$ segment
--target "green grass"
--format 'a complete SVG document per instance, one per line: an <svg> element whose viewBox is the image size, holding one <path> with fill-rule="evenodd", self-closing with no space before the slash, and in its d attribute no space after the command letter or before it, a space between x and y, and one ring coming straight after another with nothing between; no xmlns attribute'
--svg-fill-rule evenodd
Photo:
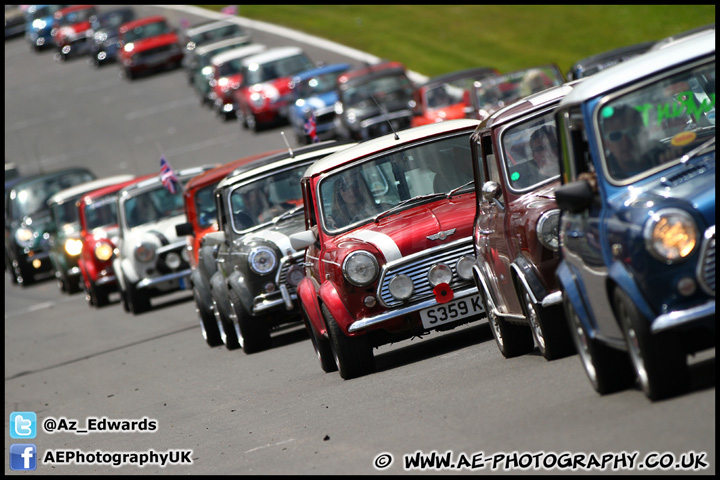
<svg viewBox="0 0 720 480"><path fill-rule="evenodd" d="M546 63L555 63L565 73L576 60L618 47L651 40L657 40L715 21L715 5L416 5L238 5L239 16L288 27L334 41L386 59L400 61L409 69L428 76L479 66L490 66L504 72ZM226 5L202 5L202 7L217 11Z"/></svg>

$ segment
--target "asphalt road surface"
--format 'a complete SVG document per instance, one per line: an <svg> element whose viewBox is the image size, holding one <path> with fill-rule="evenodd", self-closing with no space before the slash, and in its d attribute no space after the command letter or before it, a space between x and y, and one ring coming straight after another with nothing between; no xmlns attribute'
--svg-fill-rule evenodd
<svg viewBox="0 0 720 480"><path fill-rule="evenodd" d="M153 299L153 310L135 317L124 312L116 295L107 308L89 309L82 296L61 294L52 278L24 288L5 281L5 474L23 474L9 468L10 445L25 443L36 445L37 474L397 474L422 472L407 465L411 459L447 459L454 467L424 468L428 473L533 474L560 473L715 474L715 349L693 359L691 393L651 404L638 388L600 398L591 387L576 355L548 363L537 352L511 360L502 358L485 321L376 349L378 373L344 382L337 373L324 374L302 326L275 333L273 349L251 355L205 345L189 291ZM100 176L124 173L143 174L158 171L161 150L176 169L209 162L224 163L248 155L282 147L281 130L293 142L290 127L273 128L258 134L242 130L236 122L223 122L199 104L181 71L164 72L131 82L121 79L116 65L95 69L79 58L60 64L50 51L34 53L22 37L5 42L5 158L18 164L23 173L74 165L88 165ZM37 437L11 438L10 419L12 412L35 412ZM329 63L341 60L358 61L318 47L304 45L312 59ZM251 29L256 42L274 46L297 44L288 39ZM176 26L183 17L196 24L201 18L182 11L164 10ZM140 5L138 12L144 15L162 10ZM106 428L84 434L71 432L75 429ZM107 431L111 423L118 420L121 431ZM50 434L44 429L54 423L57 432ZM678 464L700 467L682 470Z"/></svg>

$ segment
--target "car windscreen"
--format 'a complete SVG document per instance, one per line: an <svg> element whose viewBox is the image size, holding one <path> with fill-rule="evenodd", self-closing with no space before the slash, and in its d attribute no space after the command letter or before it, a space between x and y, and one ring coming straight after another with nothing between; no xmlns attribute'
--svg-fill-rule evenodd
<svg viewBox="0 0 720 480"><path fill-rule="evenodd" d="M473 181L472 163L468 133L422 143L375 157L329 174L319 184L319 195L322 212L323 223L327 231L335 233L351 225L367 222L376 215L405 203L410 207L415 200L420 201L434 196L438 198Z"/></svg>
<svg viewBox="0 0 720 480"><path fill-rule="evenodd" d="M36 181L18 186L11 193L10 197L12 218L20 218L40 211L48 211L47 200L59 191L94 179L94 178L89 172L71 172L64 175L41 179Z"/></svg>
<svg viewBox="0 0 720 480"><path fill-rule="evenodd" d="M688 152L715 137L715 65L714 61L681 71L644 84L601 105L595 112L604 159L604 168L611 180L622 183L636 176L643 176L655 170L677 162Z"/></svg>
<svg viewBox="0 0 720 480"><path fill-rule="evenodd" d="M86 230L92 230L98 228L114 225L118 223L117 216L117 196L114 194L97 199L90 204L84 207L85 212Z"/></svg>
<svg viewBox="0 0 720 480"><path fill-rule="evenodd" d="M229 200L232 212L231 216L233 229L238 232L254 228L267 223L287 212L303 205L300 181L311 161L261 177L240 185L231 192Z"/></svg>
<svg viewBox="0 0 720 480"><path fill-rule="evenodd" d="M184 202L182 192L182 188L177 188L175 193L170 193L165 187L159 187L148 191L145 191L127 199L124 203L124 212L127 225L128 228L134 228L138 226L157 222L164 219L175 216L180 215L184 213Z"/></svg>

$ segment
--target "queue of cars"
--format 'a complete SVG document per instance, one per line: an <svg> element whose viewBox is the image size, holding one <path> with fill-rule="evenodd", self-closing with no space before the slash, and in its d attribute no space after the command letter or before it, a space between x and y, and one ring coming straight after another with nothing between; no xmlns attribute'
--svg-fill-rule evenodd
<svg viewBox="0 0 720 480"><path fill-rule="evenodd" d="M75 169L68 172L30 177L6 188L6 267L16 283L29 284L35 272L52 270L70 293L82 286L92 307L106 305L110 293L118 290L125 310L137 315L151 309L150 297L191 288L205 344L253 354L271 347L273 330L288 324L303 324L322 370L350 379L374 372L375 347L487 319L501 355L511 358L537 350L548 361L577 352L593 388L602 395L637 383L652 401L677 394L688 388L687 355L715 345L715 28L660 44L588 74L587 62L573 74L583 79L566 82L556 65L543 65L504 74L488 67L456 72L414 86L402 64L392 61L356 69L344 64L320 66L297 47L270 49L241 40L239 46L224 39L203 43L189 33L210 30L210 24L186 30L182 48L176 31L159 16L133 20L118 27L120 67L129 78L142 69L180 62L179 58L223 42L209 59L186 64L186 69L212 67L198 81L205 82L219 114L236 117L243 128L255 129L290 121L301 148L267 152L221 165L204 165L178 172L169 184L164 175L114 179L101 189L91 172ZM70 284L60 261L48 262L52 241L75 248L81 282ZM61 207L72 202L80 223L63 237L57 232ZM51 194L57 220L43 220ZM349 140L319 142L323 138Z"/></svg>

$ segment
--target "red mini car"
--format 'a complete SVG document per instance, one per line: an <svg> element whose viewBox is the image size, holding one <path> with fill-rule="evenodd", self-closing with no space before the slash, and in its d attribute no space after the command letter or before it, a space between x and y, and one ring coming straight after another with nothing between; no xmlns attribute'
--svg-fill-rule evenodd
<svg viewBox="0 0 720 480"><path fill-rule="evenodd" d="M112 256L117 242L118 230L118 219L116 207L117 192L126 186L154 176L151 174L95 190L84 195L79 201L80 238L83 246L77 263L82 276L82 285L85 292L85 296L89 306L100 307L108 303L110 293L117 291L117 280L112 265Z"/></svg>
<svg viewBox="0 0 720 480"><path fill-rule="evenodd" d="M212 103L212 107L216 114L226 120L235 117L235 106L234 93L240 86L242 79L242 63L244 58L255 55L267 49L264 45L252 44L237 47L215 55L211 59L210 63L212 70L212 75L209 81L210 90L209 97Z"/></svg>
<svg viewBox="0 0 720 480"><path fill-rule="evenodd" d="M574 87L565 84L528 97L496 112L481 123L471 138L475 171L475 183L477 194L477 212L474 223L474 237L477 260L474 269L476 284L483 293L488 319L500 351L507 358L529 353L537 345L541 354L549 361L575 352L562 308L562 296L554 273L560 261L558 231L560 212L553 192L560 184L560 158L554 114L559 102Z"/></svg>
<svg viewBox="0 0 720 480"><path fill-rule="evenodd" d="M151 71L163 68L167 69L180 67L183 57L183 53L176 30L171 28L164 16L151 16L131 21L121 25L118 32L118 60L124 76L128 79L133 79L138 73Z"/></svg>
<svg viewBox="0 0 720 480"><path fill-rule="evenodd" d="M305 210L305 231L290 236L292 248L305 249L305 276L297 287L307 328L323 371L337 370L345 380L375 371L373 347L425 334L433 330L446 330L485 317L482 302L472 278L472 267L475 262L472 240L472 221L476 209L469 138L479 122L462 119L422 126L369 140L319 160L307 170L301 181Z"/></svg>
<svg viewBox="0 0 720 480"><path fill-rule="evenodd" d="M71 55L80 55L85 53L89 50L93 37L92 23L96 20L97 14L97 8L93 5L73 5L55 12L54 17L55 25L51 32L52 39L54 44L58 50L60 60L65 60Z"/></svg>
<svg viewBox="0 0 720 480"><path fill-rule="evenodd" d="M474 82L499 75L497 69L486 67L479 67L445 74L432 78L417 88L414 93L415 104L413 108L413 117L411 123L412 127L453 119L459 119L466 118L468 111L471 107L469 92Z"/></svg>
<svg viewBox="0 0 720 480"><path fill-rule="evenodd" d="M268 50L243 60L242 81L239 88L235 93L235 112L239 122L243 128L250 129L257 131L270 124L286 122L291 95L291 84L293 75L316 67L300 47L281 47Z"/></svg>

